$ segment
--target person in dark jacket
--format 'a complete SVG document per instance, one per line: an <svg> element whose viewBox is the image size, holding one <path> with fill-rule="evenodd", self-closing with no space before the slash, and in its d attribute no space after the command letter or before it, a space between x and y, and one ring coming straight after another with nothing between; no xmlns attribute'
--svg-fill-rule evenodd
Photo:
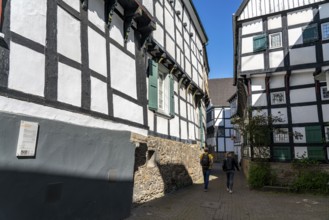
<svg viewBox="0 0 329 220"><path fill-rule="evenodd" d="M232 152L229 152L224 160L223 165L223 169L226 173L227 179L227 191L230 193L234 192L233 191L233 182L234 178L235 168L239 171L238 163L237 162Z"/></svg>

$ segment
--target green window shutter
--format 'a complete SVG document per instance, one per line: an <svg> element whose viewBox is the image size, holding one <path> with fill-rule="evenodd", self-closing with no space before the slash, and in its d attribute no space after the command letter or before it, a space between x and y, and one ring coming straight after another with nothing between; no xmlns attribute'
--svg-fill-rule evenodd
<svg viewBox="0 0 329 220"><path fill-rule="evenodd" d="M170 77L170 116L173 117L175 116L175 108L174 93L174 79L172 75L168 76Z"/></svg>
<svg viewBox="0 0 329 220"><path fill-rule="evenodd" d="M151 110L155 110L155 112L158 108L158 93L157 89L158 85L158 63L150 59L149 60L149 88L148 93L149 105L149 109Z"/></svg>
<svg viewBox="0 0 329 220"><path fill-rule="evenodd" d="M306 128L305 126L306 136L306 142L309 143L321 143L322 139L321 127L319 126L307 126Z"/></svg>
<svg viewBox="0 0 329 220"><path fill-rule="evenodd" d="M291 154L290 147L274 147L273 150L273 159L281 161L290 160L291 158Z"/></svg>
<svg viewBox="0 0 329 220"><path fill-rule="evenodd" d="M303 41L304 43L313 42L318 40L318 29L317 24L314 24L310 25L304 28L303 31L302 36L303 34Z"/></svg>
<svg viewBox="0 0 329 220"><path fill-rule="evenodd" d="M325 160L325 155L324 151L322 147L308 147L308 158L319 160Z"/></svg>
<svg viewBox="0 0 329 220"><path fill-rule="evenodd" d="M261 35L260 35L253 38L253 50L254 52L261 51L265 50L267 47L267 38L265 34Z"/></svg>

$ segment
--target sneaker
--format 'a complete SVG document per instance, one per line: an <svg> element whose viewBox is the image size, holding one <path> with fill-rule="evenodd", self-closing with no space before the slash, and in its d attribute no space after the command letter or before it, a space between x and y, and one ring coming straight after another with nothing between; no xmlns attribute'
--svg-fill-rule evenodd
<svg viewBox="0 0 329 220"><path fill-rule="evenodd" d="M229 192L229 188L227 188L226 191Z"/></svg>
<svg viewBox="0 0 329 220"><path fill-rule="evenodd" d="M229 193L232 194L234 192L231 190L229 190Z"/></svg>

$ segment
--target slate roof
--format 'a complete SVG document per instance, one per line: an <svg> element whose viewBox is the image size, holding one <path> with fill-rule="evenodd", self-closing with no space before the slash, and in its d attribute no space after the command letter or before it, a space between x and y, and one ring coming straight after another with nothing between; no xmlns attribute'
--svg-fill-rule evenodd
<svg viewBox="0 0 329 220"><path fill-rule="evenodd" d="M210 79L208 80L210 97L211 103L215 106L229 106L229 102L227 100L233 96L236 92L236 88L233 84L233 78L221 78L217 79Z"/></svg>

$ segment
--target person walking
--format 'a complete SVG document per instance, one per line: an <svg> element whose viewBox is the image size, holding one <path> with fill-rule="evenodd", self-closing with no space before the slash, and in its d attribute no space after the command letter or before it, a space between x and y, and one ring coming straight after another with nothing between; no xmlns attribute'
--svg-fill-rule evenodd
<svg viewBox="0 0 329 220"><path fill-rule="evenodd" d="M235 167L239 172L239 169L238 164L235 158L233 153L232 152L228 152L230 153L227 153L225 158L223 162L223 171L227 172L226 173L227 180L226 183L227 187L227 191L230 193L233 193L233 184L235 171Z"/></svg>
<svg viewBox="0 0 329 220"><path fill-rule="evenodd" d="M200 157L200 163L202 167L203 176L204 180L204 191L207 192L208 190L209 178L213 163L213 156L209 153L209 149L206 147L204 148L204 152Z"/></svg>

